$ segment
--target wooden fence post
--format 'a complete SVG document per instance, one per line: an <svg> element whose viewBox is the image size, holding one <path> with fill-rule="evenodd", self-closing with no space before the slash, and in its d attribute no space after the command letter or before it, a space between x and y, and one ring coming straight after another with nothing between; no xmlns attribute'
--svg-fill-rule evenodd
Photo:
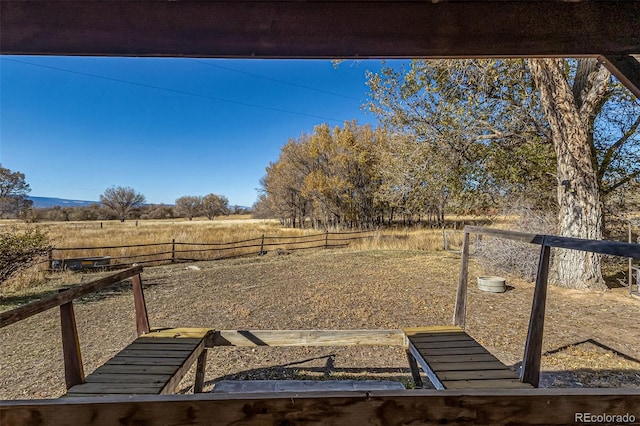
<svg viewBox="0 0 640 426"><path fill-rule="evenodd" d="M325 235L325 249L329 248L328 247L328 240L329 232L327 228Z"/></svg>
<svg viewBox="0 0 640 426"><path fill-rule="evenodd" d="M136 326L138 335L146 334L150 332L150 328L144 296L140 274L132 276L132 285L136 317Z"/></svg>
<svg viewBox="0 0 640 426"><path fill-rule="evenodd" d="M454 325L464 329L466 322L466 306L468 274L469 247L470 241L470 237L469 232L465 231L464 234L462 250L461 263L457 290L454 317Z"/></svg>
<svg viewBox="0 0 640 426"><path fill-rule="evenodd" d="M628 260L628 278L629 296L633 295L632 294L633 280L633 258L630 257ZM628 242L632 244L632 227L631 220L629 220L628 233ZM638 282L638 290L640 293L640 282Z"/></svg>
<svg viewBox="0 0 640 426"><path fill-rule="evenodd" d="M66 387L68 389L74 386L85 382L85 378L82 361L79 341L73 305L73 301L60 305L61 328ZM64 289L59 292L66 291Z"/></svg>
<svg viewBox="0 0 640 426"><path fill-rule="evenodd" d="M264 242L265 236L266 235L262 234L261 238L260 255L264 255Z"/></svg>
<svg viewBox="0 0 640 426"><path fill-rule="evenodd" d="M520 380L536 387L539 385L543 335L546 301L550 256L550 246L546 245L546 234L542 239L540 256L532 306L525 349L522 366L520 374Z"/></svg>
<svg viewBox="0 0 640 426"><path fill-rule="evenodd" d="M172 253L171 262L174 263L176 262L175 242L175 239L172 239Z"/></svg>

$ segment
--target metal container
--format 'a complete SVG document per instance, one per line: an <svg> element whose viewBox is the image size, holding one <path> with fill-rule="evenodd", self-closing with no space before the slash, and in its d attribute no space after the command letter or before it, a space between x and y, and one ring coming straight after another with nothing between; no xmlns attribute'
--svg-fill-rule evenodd
<svg viewBox="0 0 640 426"><path fill-rule="evenodd" d="M478 277L477 282L478 280L478 288L481 290L496 293L501 293L506 291L505 278L500 277L488 276Z"/></svg>
<svg viewBox="0 0 640 426"><path fill-rule="evenodd" d="M110 265L110 256L100 256L96 257L71 258L58 260L52 260L51 265L52 269L57 270L62 270L79 271L87 269L91 269L108 268Z"/></svg>

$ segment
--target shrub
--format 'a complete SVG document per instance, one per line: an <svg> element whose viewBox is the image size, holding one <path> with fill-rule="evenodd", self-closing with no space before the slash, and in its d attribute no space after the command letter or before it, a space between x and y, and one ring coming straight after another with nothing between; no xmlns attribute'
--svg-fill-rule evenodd
<svg viewBox="0 0 640 426"><path fill-rule="evenodd" d="M16 225L2 229L0 232L0 284L24 270L36 264L40 258L48 253L51 249L50 240L47 232L37 227L31 227L20 231Z"/></svg>
<svg viewBox="0 0 640 426"><path fill-rule="evenodd" d="M475 251L483 268L509 273L529 281L535 281L540 253L540 246L516 241L485 236L483 240L475 243ZM525 208L520 209L510 212L509 216L516 216L515 222L508 228L511 230L535 234L556 234L556 216L554 212L536 210Z"/></svg>

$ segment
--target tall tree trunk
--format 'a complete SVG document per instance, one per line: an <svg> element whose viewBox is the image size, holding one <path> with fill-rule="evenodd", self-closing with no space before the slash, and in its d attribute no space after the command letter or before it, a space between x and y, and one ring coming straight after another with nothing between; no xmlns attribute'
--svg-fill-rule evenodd
<svg viewBox="0 0 640 426"><path fill-rule="evenodd" d="M564 236L597 240L602 238L602 220L603 210L595 162L592 134L594 118L606 97L609 75L596 64L587 60L579 62L573 89L568 83L564 70L564 59L532 59L527 62L539 92L540 100L551 128L553 140L557 156L557 195L559 207L559 233ZM559 249L556 253L552 277L555 284L565 287L580 289L601 290L606 289L602 276L600 255L581 251Z"/></svg>

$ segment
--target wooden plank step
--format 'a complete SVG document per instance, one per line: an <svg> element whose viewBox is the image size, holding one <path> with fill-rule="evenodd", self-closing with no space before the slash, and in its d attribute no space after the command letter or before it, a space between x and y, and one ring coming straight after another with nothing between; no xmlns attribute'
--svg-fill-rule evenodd
<svg viewBox="0 0 640 426"><path fill-rule="evenodd" d="M417 347L415 348L428 350L433 349L440 349L470 347L476 347L480 346L478 343L472 340L467 341L462 341L440 342L417 342L413 344Z"/></svg>
<svg viewBox="0 0 640 426"><path fill-rule="evenodd" d="M443 363L452 362L456 363L475 362L481 361L486 362L494 361L496 362L500 362L496 357L490 354L466 354L462 355L433 355L435 356L427 355L422 357L430 364L435 363Z"/></svg>
<svg viewBox="0 0 640 426"><path fill-rule="evenodd" d="M487 354L491 354L486 349L479 346L480 347L464 347L452 348L432 349L428 349L428 354L436 356L446 355L450 355L452 356L456 355Z"/></svg>
<svg viewBox="0 0 640 426"><path fill-rule="evenodd" d="M476 341L468 335L462 333L458 334L444 334L444 333L440 335L436 334L423 335L425 334L418 334L411 337L411 341L415 343L422 342L437 342L460 341Z"/></svg>
<svg viewBox="0 0 640 426"><path fill-rule="evenodd" d="M199 339L194 343L183 343L181 339L172 339L176 343L156 343L156 341L161 339L147 339L143 341L136 340L124 349L147 350L153 350L176 351L184 351L186 350L191 351L197 347L199 343Z"/></svg>
<svg viewBox="0 0 640 426"><path fill-rule="evenodd" d="M461 327L453 326L431 326L429 327L421 327L407 328L403 329L404 333L409 337L410 337L416 334L425 333L443 333L460 332L464 333L464 331Z"/></svg>
<svg viewBox="0 0 640 426"><path fill-rule="evenodd" d="M470 380L448 381L443 381L443 385L448 389L529 389L533 388L530 384L521 382L517 379L497 379L495 380Z"/></svg>
<svg viewBox="0 0 640 426"><path fill-rule="evenodd" d="M84 384L77 385L70 389L67 395L71 396L75 394L91 394L95 393L110 394L158 394L162 388L162 385L146 385L134 384L112 383L86 383Z"/></svg>
<svg viewBox="0 0 640 426"><path fill-rule="evenodd" d="M116 355L116 357L133 357L156 358L179 358L186 359L193 351L193 349L189 350L184 350L180 351L176 350L140 350L133 348L127 347Z"/></svg>
<svg viewBox="0 0 640 426"><path fill-rule="evenodd" d="M171 338L176 339L191 338L202 339L213 333L213 329L203 328L181 328L153 328L150 333L144 334L137 339Z"/></svg>
<svg viewBox="0 0 640 426"><path fill-rule="evenodd" d="M429 362L430 367L437 373L441 371L460 371L483 370L510 370L503 363L494 361L487 362L467 362L457 363L459 362L433 363Z"/></svg>
<svg viewBox="0 0 640 426"><path fill-rule="evenodd" d="M86 378L86 383L124 383L147 384L163 384L169 381L173 375L170 374L92 374Z"/></svg>
<svg viewBox="0 0 640 426"><path fill-rule="evenodd" d="M496 379L519 379L517 373L511 370L473 370L469 371L442 371L438 372L438 378L443 381L462 380Z"/></svg>
<svg viewBox="0 0 640 426"><path fill-rule="evenodd" d="M98 367L91 375L100 374L167 374L172 375L178 370L178 366L148 365L150 366L140 365L128 365L106 364L105 365Z"/></svg>
<svg viewBox="0 0 640 426"><path fill-rule="evenodd" d="M149 366L159 365L166 366L174 366L176 367L181 366L184 360L180 358L155 358L133 357L115 357L105 363L105 365L126 365Z"/></svg>
<svg viewBox="0 0 640 426"><path fill-rule="evenodd" d="M197 346L202 339L200 338L191 338L181 337L177 338L173 337L164 337L159 335L151 337L148 333L137 338L132 344L150 344L157 345L155 344L170 345L192 345Z"/></svg>

